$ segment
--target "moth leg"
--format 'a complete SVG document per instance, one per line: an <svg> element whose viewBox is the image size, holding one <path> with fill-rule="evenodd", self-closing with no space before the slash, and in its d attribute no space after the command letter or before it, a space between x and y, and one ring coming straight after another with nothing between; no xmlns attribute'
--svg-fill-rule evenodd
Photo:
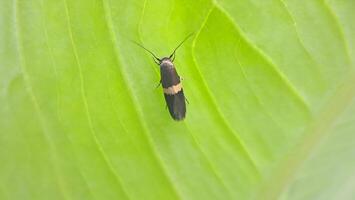
<svg viewBox="0 0 355 200"><path fill-rule="evenodd" d="M185 101L186 101L188 105L189 103L189 102L187 98L185 96Z"/></svg>
<svg viewBox="0 0 355 200"><path fill-rule="evenodd" d="M162 82L161 79L155 88L156 90L161 84Z"/></svg>
<svg viewBox="0 0 355 200"><path fill-rule="evenodd" d="M159 64L153 56L153 61L158 65L160 65L160 62Z"/></svg>

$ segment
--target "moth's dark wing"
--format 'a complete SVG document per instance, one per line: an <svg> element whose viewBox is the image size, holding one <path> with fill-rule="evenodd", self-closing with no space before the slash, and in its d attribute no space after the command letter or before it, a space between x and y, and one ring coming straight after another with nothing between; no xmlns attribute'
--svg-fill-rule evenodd
<svg viewBox="0 0 355 200"><path fill-rule="evenodd" d="M182 120L185 118L186 112L186 107L185 98L182 88L179 92L173 95L164 94L168 109L170 114L174 120Z"/></svg>
<svg viewBox="0 0 355 200"><path fill-rule="evenodd" d="M180 78L177 73L175 68L172 63L169 59L167 62L162 62L160 66L161 74L161 78L162 86L164 90L164 94L167 106L170 114L174 120L183 120L185 117L186 113L186 109L185 98L180 82Z"/></svg>
<svg viewBox="0 0 355 200"><path fill-rule="evenodd" d="M162 65L161 68L161 77L162 85L165 89L166 88L176 85L180 83L180 78L177 73L175 68L174 67L170 67Z"/></svg>

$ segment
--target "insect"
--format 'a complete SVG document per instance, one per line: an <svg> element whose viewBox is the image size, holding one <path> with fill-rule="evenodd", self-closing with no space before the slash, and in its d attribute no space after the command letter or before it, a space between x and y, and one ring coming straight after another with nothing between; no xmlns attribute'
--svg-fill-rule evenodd
<svg viewBox="0 0 355 200"><path fill-rule="evenodd" d="M177 72L173 63L175 59L175 54L178 49L187 39L193 35L193 33L191 33L181 42L179 44L174 50L169 57L158 58L154 53L146 48L142 45L138 43L133 41L136 44L151 54L155 63L160 66L160 72L161 78L158 86L157 87L161 84L163 88L164 95L167 106L170 114L173 119L179 121L184 119L186 115L186 105L185 101L187 101L184 95L183 88L182 89L181 79Z"/></svg>

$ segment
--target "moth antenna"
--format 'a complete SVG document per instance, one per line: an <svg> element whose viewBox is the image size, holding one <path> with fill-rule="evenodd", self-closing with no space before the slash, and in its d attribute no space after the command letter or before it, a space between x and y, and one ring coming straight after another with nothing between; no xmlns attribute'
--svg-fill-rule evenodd
<svg viewBox="0 0 355 200"><path fill-rule="evenodd" d="M189 35L185 37L185 39L181 42L180 43L174 50L173 53L169 56L170 60L174 54L175 56L175 53L182 44L194 34L195 33L190 33Z"/></svg>
<svg viewBox="0 0 355 200"><path fill-rule="evenodd" d="M146 48L142 45L135 41L131 40L131 42L132 42L145 50L151 54L154 58L160 62L161 62L161 58L160 60L153 52Z"/></svg>

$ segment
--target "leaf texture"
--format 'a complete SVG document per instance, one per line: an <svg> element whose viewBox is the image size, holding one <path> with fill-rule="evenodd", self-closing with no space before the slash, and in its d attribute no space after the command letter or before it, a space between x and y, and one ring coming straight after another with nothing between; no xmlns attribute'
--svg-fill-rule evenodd
<svg viewBox="0 0 355 200"><path fill-rule="evenodd" d="M266 0L262 1L246 0L191 1L161 0L128 1L114 0L48 0L2 0L0 6L0 199L354 199L355 174L353 156L355 152L355 100L355 13L355 2L350 0ZM168 114L161 89L153 89L159 81L159 69L152 60L151 56L130 41L137 41L161 57L168 55L185 36L193 32L194 36L177 51L175 63L178 72L183 78L183 86L188 100L187 117L183 122L174 122Z"/></svg>

